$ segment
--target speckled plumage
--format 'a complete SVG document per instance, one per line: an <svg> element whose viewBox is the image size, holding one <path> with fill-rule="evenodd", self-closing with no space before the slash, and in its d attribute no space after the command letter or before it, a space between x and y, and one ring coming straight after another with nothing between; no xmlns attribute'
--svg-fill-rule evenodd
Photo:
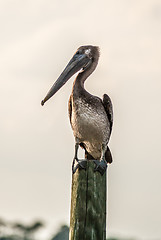
<svg viewBox="0 0 161 240"><path fill-rule="evenodd" d="M102 144L107 145L109 140L112 128L112 104L110 98L105 94L103 98L103 101L99 98L88 93L84 88L84 82L88 76L92 73L97 65L98 60L99 56L99 51L95 48L93 52L92 46L87 46L95 56L93 56L93 62L90 67L80 73L77 77L73 85L73 89L69 101L69 113L70 121L75 139L80 145L84 147L89 154L95 159L100 159L102 152ZM106 162L112 162L111 152L107 146Z"/></svg>
<svg viewBox="0 0 161 240"><path fill-rule="evenodd" d="M86 101L83 99L79 98L74 102L72 98L71 96L71 98L72 110L73 108L71 115L71 124L75 138L80 142L78 143L83 143L88 153L95 159L100 159L101 155L101 147L102 143L107 145L110 135L110 127L109 125L107 116L103 106L100 100L100 99L97 98L93 96L93 97L97 103L96 106L92 105L91 103Z"/></svg>

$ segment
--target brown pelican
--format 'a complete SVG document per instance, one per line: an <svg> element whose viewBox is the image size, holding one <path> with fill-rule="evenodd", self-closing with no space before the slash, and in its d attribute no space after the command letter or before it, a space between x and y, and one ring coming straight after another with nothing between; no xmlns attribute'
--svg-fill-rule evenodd
<svg viewBox="0 0 161 240"><path fill-rule="evenodd" d="M81 69L74 82L71 95L69 101L69 116L75 139L75 154L72 169L74 174L77 168L86 168L86 160L82 160L78 159L77 155L79 146L84 148L88 159L93 159L96 164L95 170L100 172L103 175L107 167L107 163L112 163L112 156L107 144L108 144L111 133L113 121L113 117L112 104L110 99L108 95L106 94L103 95L103 100L96 96L92 95L84 89L84 82L95 69L98 63L99 57L99 48L95 46L88 45L88 46L80 46L66 67L57 80L51 88L44 99L41 103L42 105L58 91L67 81L73 75Z"/></svg>

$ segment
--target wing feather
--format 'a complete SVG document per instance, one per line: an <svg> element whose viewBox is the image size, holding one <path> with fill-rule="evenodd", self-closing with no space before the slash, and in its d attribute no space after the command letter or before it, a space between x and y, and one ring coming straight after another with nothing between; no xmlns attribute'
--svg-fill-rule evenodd
<svg viewBox="0 0 161 240"><path fill-rule="evenodd" d="M110 98L107 94L104 94L103 97L103 105L107 115L110 125L110 134L111 134L113 123L113 111L112 102Z"/></svg>
<svg viewBox="0 0 161 240"><path fill-rule="evenodd" d="M71 125L71 121L72 109L72 104L71 95L68 102L68 111L70 122Z"/></svg>

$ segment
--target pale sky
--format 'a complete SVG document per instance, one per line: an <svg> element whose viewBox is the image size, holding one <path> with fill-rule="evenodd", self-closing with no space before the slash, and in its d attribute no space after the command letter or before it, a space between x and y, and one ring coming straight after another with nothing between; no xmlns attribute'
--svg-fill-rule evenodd
<svg viewBox="0 0 161 240"><path fill-rule="evenodd" d="M161 239L161 129L161 34L161 0L112 0L65 1L55 0L30 0L26 1L16 0L0 0L0 63L1 67L0 72L1 85L0 92L0 107L1 111L0 126L1 135L0 168L0 217L10 221L19 220L30 222L34 219L41 218L53 227L52 232L56 231L61 223L69 224L70 212L71 167L74 151L74 139L68 118L67 103L71 91L73 78L43 107L39 104L79 46L91 44L100 46L101 56L97 69L86 82L86 89L91 93L100 97L105 93L110 94L114 107L114 126L109 145L113 154L114 163L108 167L108 235L116 235L137 237L142 240L156 240Z"/></svg>

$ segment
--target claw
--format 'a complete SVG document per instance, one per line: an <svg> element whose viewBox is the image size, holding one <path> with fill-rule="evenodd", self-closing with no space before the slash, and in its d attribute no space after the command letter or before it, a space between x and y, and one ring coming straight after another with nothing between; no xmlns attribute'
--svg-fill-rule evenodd
<svg viewBox="0 0 161 240"><path fill-rule="evenodd" d="M94 162L96 165L95 169L93 170L96 171L100 172L101 175L104 176L102 175L106 172L107 166L107 162L104 160L99 160L101 161L97 160L94 160Z"/></svg>
<svg viewBox="0 0 161 240"><path fill-rule="evenodd" d="M82 169L86 170L87 164L87 160L79 160L75 158L74 158L72 166L72 170L73 174L75 173L77 169Z"/></svg>

